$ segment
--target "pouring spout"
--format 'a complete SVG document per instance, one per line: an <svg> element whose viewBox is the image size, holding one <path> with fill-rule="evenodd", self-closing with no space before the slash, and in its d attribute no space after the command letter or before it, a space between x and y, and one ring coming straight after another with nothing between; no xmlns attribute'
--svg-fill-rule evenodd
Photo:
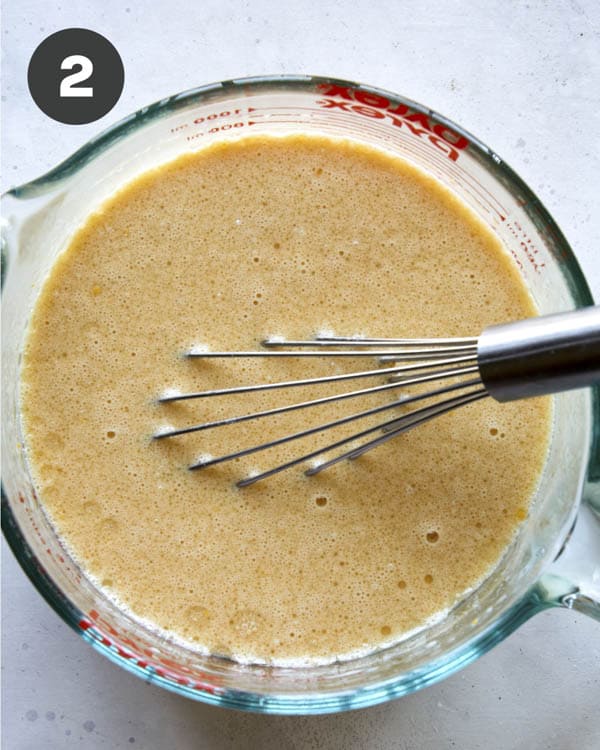
<svg viewBox="0 0 600 750"><path fill-rule="evenodd" d="M590 483L586 485L582 502L576 521L560 553L538 583L538 589L542 591L544 597L550 604L576 610L600 621L600 483Z"/></svg>

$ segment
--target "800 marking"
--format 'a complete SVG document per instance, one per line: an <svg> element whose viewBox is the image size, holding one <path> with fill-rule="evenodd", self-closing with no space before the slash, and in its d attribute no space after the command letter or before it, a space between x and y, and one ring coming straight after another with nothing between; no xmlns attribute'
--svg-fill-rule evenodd
<svg viewBox="0 0 600 750"><path fill-rule="evenodd" d="M239 121L234 123L227 123L220 126L215 126L206 131L200 131L186 137L186 140L189 141L202 137L205 133L214 134L222 131L226 131L235 128L239 128L243 127L247 124Z"/></svg>

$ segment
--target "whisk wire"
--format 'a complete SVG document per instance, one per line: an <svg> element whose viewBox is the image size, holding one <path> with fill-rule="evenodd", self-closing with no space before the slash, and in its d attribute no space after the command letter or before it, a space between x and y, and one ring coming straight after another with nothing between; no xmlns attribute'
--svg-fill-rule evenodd
<svg viewBox="0 0 600 750"><path fill-rule="evenodd" d="M473 355L466 355L457 357L447 358L439 361L423 362L416 364L354 372L320 377L244 386L237 386L232 388L218 389L188 393L166 393L158 398L159 404L192 399L280 389L300 386L339 382L354 379L387 375L396 375L445 366L451 366L471 362L475 359ZM238 357L246 357L246 352L238 352Z"/></svg>
<svg viewBox="0 0 600 750"><path fill-rule="evenodd" d="M345 459L353 460L393 438L411 429L458 407L482 398L488 395L484 388L482 388L446 401L442 404L422 408L400 418L379 426L385 434L364 444L358 448L347 451L328 461L311 468L304 473L308 476L312 476L327 468L328 468ZM433 396L433 392L427 395Z"/></svg>
<svg viewBox="0 0 600 750"><path fill-rule="evenodd" d="M474 337L452 338L421 338L417 339L393 338L329 336L324 334L318 334L314 339L297 341L280 338L268 338L262 341L262 345L267 347L290 346L344 346L348 344L355 346L371 346L375 345L416 347L423 346L438 347L468 345L476 348L478 339Z"/></svg>
<svg viewBox="0 0 600 750"><path fill-rule="evenodd" d="M268 339L261 342L266 351L215 352L196 347L185 353L190 358L302 357L378 357L380 362L404 363L394 366L315 377L185 393L170 390L158 398L160 403L333 383L362 378L389 376L387 383L199 424L177 429L161 429L152 436L157 440L279 414L305 408L405 387L478 373L476 339L374 339L346 337L333 337L322 335L311 341ZM352 434L260 473L256 473L237 482L237 487L245 487L323 454L378 432L383 434L307 470L309 477L347 458L355 458L415 426L446 412L487 395L480 378L475 377L381 405L217 457L205 456L188 467L193 471L250 455L393 409L462 390L467 392L421 408Z"/></svg>
<svg viewBox="0 0 600 750"><path fill-rule="evenodd" d="M473 373L477 371L477 365L467 367L457 368L443 372L436 372L410 378L396 380L380 385L306 401L286 405L262 411L231 417L178 429L164 429L154 433L153 438L157 440L177 436L241 422L284 413L300 409L367 395L426 382L430 382Z"/></svg>
<svg viewBox="0 0 600 750"><path fill-rule="evenodd" d="M228 461L318 433L364 418L412 403L475 385L480 385L481 380L475 379L470 381L448 386L422 394L401 398L386 404L375 407L322 424L270 441L215 458L208 458L197 462L188 468L196 470ZM322 452L328 451L328 447L323 447ZM394 427L395 423L393 419L390 424Z"/></svg>
<svg viewBox="0 0 600 750"><path fill-rule="evenodd" d="M383 429L399 422L401 418L396 417L385 422L346 437L258 474L254 474L235 483L239 487L246 487L320 455L324 453ZM420 423L417 419L384 435L377 439L343 454L330 461L311 468L305 472L308 477L342 460L362 449L369 450ZM424 415L421 421L426 421L439 413L430 413L434 407L424 407L405 417L414 417L420 414ZM447 411L468 402L463 396L447 400ZM485 392L472 393L470 400L484 396Z"/></svg>

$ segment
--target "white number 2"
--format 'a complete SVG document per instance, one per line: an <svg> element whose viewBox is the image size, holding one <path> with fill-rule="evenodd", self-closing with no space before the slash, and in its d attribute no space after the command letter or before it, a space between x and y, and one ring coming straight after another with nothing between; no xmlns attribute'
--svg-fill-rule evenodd
<svg viewBox="0 0 600 750"><path fill-rule="evenodd" d="M76 66L80 66L80 70L67 76L61 81L59 92L60 97L93 97L93 87L73 87L77 84L87 80L93 74L93 62L87 57L78 54L66 57L62 62L60 66L62 70L71 70Z"/></svg>

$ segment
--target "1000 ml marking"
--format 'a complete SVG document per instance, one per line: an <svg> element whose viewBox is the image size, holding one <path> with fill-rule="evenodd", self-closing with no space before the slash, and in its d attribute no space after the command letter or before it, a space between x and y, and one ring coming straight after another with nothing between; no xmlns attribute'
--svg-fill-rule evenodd
<svg viewBox="0 0 600 750"><path fill-rule="evenodd" d="M215 120L219 118L228 117L232 115L238 115L242 114L242 110L236 109L232 111L225 111L218 113L212 113L204 117L199 117L194 120L194 124L201 124L206 121L210 121Z"/></svg>

